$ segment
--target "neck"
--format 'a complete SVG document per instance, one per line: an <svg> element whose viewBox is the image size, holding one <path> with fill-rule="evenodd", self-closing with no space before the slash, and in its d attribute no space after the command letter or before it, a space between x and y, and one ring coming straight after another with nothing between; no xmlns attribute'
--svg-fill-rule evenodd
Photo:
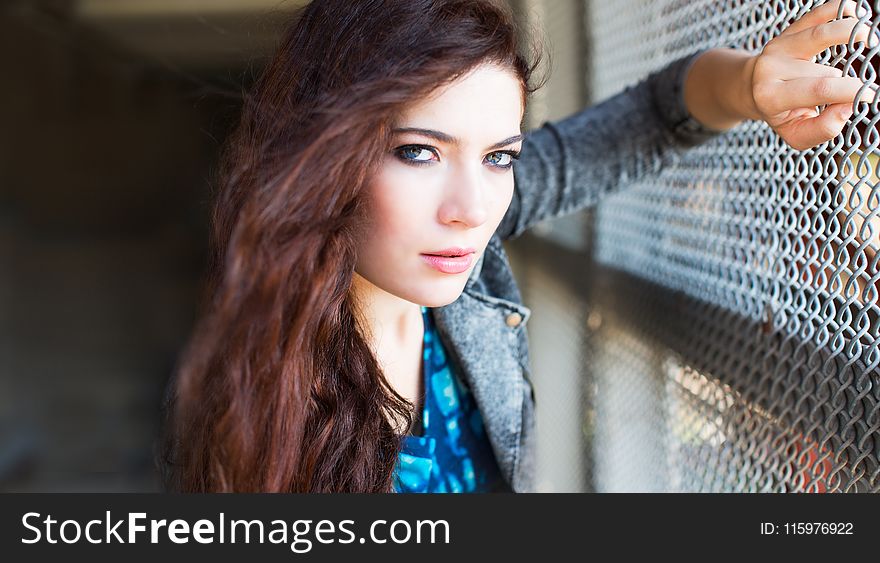
<svg viewBox="0 0 880 563"><path fill-rule="evenodd" d="M411 339L423 323L420 306L383 290L370 282L355 272L353 278L352 289L355 293L361 314L359 321L367 339L371 344L375 353L381 356L382 352L398 349Z"/></svg>

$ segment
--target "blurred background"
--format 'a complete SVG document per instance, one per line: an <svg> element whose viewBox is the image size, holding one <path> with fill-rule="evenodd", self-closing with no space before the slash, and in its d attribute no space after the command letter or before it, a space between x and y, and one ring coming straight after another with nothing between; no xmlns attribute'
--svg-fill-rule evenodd
<svg viewBox="0 0 880 563"><path fill-rule="evenodd" d="M876 280L876 136L869 113L861 113L839 138L805 154L792 153L764 124L748 123L686 153L680 163L603 200L601 206L537 226L519 239L505 243L531 315L529 330L538 416L538 487L546 491L880 491L880 392ZM0 491L159 491L151 455L161 395L193 323L206 257L209 186L219 150L237 116L242 92L253 81L299 0L5 0L0 6L0 59L4 68L0 128ZM533 99L526 115L530 129L601 101L669 62L700 48L725 45L756 50L815 2L672 0L511 0L519 20L544 32L551 52L553 78ZM873 55L843 47L825 52L821 60L872 83ZM861 0L863 15L873 7Z"/></svg>
<svg viewBox="0 0 880 563"><path fill-rule="evenodd" d="M159 490L151 459L151 444L157 428L160 398L174 362L193 323L207 248L208 185L219 147L238 114L242 89L254 78L295 3L260 0L126 0L26 1L0 3L0 57L4 68L0 136L0 444L0 489L20 491L98 491Z"/></svg>

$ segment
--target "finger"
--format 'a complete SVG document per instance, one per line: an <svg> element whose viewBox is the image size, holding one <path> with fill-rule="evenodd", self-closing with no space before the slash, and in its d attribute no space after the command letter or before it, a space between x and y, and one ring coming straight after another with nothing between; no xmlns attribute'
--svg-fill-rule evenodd
<svg viewBox="0 0 880 563"><path fill-rule="evenodd" d="M802 150L813 147L837 136L843 129L852 113L852 108L850 104L835 104L829 106L817 117L805 119L787 125L779 131L780 136L794 148L798 150Z"/></svg>
<svg viewBox="0 0 880 563"><path fill-rule="evenodd" d="M843 19L821 24L790 35L778 37L768 45L773 53L805 60L810 60L818 54L834 45L848 44L855 29L854 42L867 42L870 35L870 27L855 18L845 18Z"/></svg>
<svg viewBox="0 0 880 563"><path fill-rule="evenodd" d="M768 57L764 62L766 70L764 74L767 76L771 76L776 79L785 81L797 78L808 77L843 77L843 70L827 65L804 60L778 57Z"/></svg>
<svg viewBox="0 0 880 563"><path fill-rule="evenodd" d="M845 103L852 104L856 101L856 97L865 84L858 77L801 77L780 82L771 94L765 101L765 111L770 115L797 108L811 107L829 104ZM858 101L863 102L871 102L875 94L875 87L868 84Z"/></svg>
<svg viewBox="0 0 880 563"><path fill-rule="evenodd" d="M787 34L791 34L837 19L839 1L832 0L814 8L788 26L780 35L780 37ZM844 2L844 9L843 16L855 16L857 4L854 0L848 0Z"/></svg>

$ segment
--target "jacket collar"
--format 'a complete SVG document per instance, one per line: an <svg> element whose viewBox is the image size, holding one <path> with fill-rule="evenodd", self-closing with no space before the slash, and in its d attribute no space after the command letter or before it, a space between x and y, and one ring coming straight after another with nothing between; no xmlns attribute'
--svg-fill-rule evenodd
<svg viewBox="0 0 880 563"><path fill-rule="evenodd" d="M485 428L500 468L507 481L512 487L519 454L519 441L522 428L522 403L523 399L521 367L513 334L504 322L505 308L484 300L476 292L464 291L455 302L434 309L435 324L447 350L454 358L461 368L460 372L470 389L482 415Z"/></svg>
<svg viewBox="0 0 880 563"><path fill-rule="evenodd" d="M478 290L478 281L485 263L487 254L491 254L490 259L494 261L492 267L501 267L508 268L501 244L500 239L493 236L485 249L476 262L463 291L483 302L492 308L503 310L505 315L515 312L520 314L521 318L519 325L514 328L512 332L517 333L522 330L531 315L531 309L523 304L487 294Z"/></svg>
<svg viewBox="0 0 880 563"><path fill-rule="evenodd" d="M473 268L468 280L467 285L470 285L476 281L479 277L482 270L482 267L485 260L484 259L486 254L489 250L488 246L481 254Z"/></svg>

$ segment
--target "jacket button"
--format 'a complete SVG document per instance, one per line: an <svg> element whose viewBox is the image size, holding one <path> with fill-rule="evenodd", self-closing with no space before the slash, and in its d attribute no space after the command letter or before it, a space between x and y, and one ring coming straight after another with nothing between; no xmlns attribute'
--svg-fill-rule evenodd
<svg viewBox="0 0 880 563"><path fill-rule="evenodd" d="M515 312L510 314L506 318L506 324L510 327L515 327L519 325L522 320L522 316L519 313Z"/></svg>

